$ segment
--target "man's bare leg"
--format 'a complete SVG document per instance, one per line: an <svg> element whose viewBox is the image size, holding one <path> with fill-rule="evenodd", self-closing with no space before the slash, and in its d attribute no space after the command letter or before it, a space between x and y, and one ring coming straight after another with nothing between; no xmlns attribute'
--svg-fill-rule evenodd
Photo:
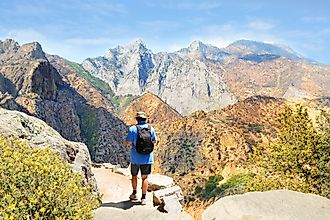
<svg viewBox="0 0 330 220"><path fill-rule="evenodd" d="M140 176L142 177L142 194L146 194L148 187L148 178L147 180L148 175L144 175Z"/></svg>
<svg viewBox="0 0 330 220"><path fill-rule="evenodd" d="M146 195L148 187L148 178L147 180L148 175L141 175L142 179L142 193L141 204L144 205L146 204Z"/></svg>
<svg viewBox="0 0 330 220"><path fill-rule="evenodd" d="M135 190L137 189L137 176L132 176L131 182L132 186L132 189Z"/></svg>
<svg viewBox="0 0 330 220"><path fill-rule="evenodd" d="M130 195L130 199L132 200L136 200L137 198L136 199L137 185L137 176L132 176L131 183L133 191L134 192Z"/></svg>

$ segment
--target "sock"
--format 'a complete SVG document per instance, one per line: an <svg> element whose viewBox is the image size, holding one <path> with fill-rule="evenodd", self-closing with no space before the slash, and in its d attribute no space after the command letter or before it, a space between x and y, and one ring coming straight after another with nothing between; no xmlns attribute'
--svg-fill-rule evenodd
<svg viewBox="0 0 330 220"><path fill-rule="evenodd" d="M146 194L142 194L142 198L140 199L146 199Z"/></svg>
<svg viewBox="0 0 330 220"><path fill-rule="evenodd" d="M133 195L137 194L137 190L133 190L133 194L132 192Z"/></svg>

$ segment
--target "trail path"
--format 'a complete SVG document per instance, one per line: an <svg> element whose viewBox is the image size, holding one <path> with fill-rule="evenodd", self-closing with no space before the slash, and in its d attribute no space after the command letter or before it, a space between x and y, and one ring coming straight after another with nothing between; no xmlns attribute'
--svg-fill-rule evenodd
<svg viewBox="0 0 330 220"><path fill-rule="evenodd" d="M147 203L144 207L140 205L141 191L141 179L138 179L138 191L137 195L139 200L132 202L128 199L132 191L131 185L129 177L119 174L113 172L109 169L101 168L92 168L92 172L94 173L100 192L103 194L102 203L101 207L96 210L94 214L94 220L123 220L127 219L132 220L150 220L155 219L160 220L187 219L191 219L191 217L184 213L176 214L167 214L159 212L156 207L153 207L152 197L152 193L150 192L147 193Z"/></svg>

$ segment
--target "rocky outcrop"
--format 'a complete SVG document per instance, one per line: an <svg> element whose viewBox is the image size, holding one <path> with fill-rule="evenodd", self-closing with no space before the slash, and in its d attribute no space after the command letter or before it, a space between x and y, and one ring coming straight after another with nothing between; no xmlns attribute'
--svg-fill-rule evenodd
<svg viewBox="0 0 330 220"><path fill-rule="evenodd" d="M192 57L187 56L180 53L160 53L154 54L148 49L142 41L136 41L125 47L118 47L114 49L110 49L106 55L102 57L86 59L82 64L85 69L107 82L117 95L127 95L125 94L139 95L146 91L149 91L163 99L167 103L173 107L181 114L186 115L197 110L207 110L216 109L233 103L235 98L223 82L221 72L216 72L208 65ZM194 50L195 46L191 46L188 50Z"/></svg>
<svg viewBox="0 0 330 220"><path fill-rule="evenodd" d="M135 116L136 112L141 111L145 112L148 117L148 122L155 127L158 132L161 128L165 125L180 119L183 117L175 110L166 103L156 96L151 93L147 92L140 97L136 99L131 103L128 106L121 114L121 117L127 125L132 125L136 124Z"/></svg>
<svg viewBox="0 0 330 220"><path fill-rule="evenodd" d="M154 191L166 188L169 188L174 185L173 179L170 177L164 175L158 174L151 174L149 175L148 176L148 191Z"/></svg>
<svg viewBox="0 0 330 220"><path fill-rule="evenodd" d="M0 102L1 106L10 109L22 111L41 119L57 131L65 138L72 141L78 141L83 142L87 145L93 161L98 162L110 162L114 164L128 165L128 159L129 155L122 145L125 138L127 127L113 112L113 107L110 101L88 81L81 76L79 71L72 66L66 64L63 59L55 56L49 56L50 63L39 43L31 43L20 46L12 40L7 40L0 43L1 50L0 57Z"/></svg>
<svg viewBox="0 0 330 220"><path fill-rule="evenodd" d="M0 134L7 138L12 137L18 138L28 143L30 147L37 148L35 147L43 148L47 146L51 148L63 161L69 163L72 170L81 173L87 183L93 185L96 192L97 190L95 179L91 171L91 162L88 150L85 144L76 142L72 142L65 139L56 131L41 120L17 111L12 111L0 108Z"/></svg>
<svg viewBox="0 0 330 220"><path fill-rule="evenodd" d="M166 188L157 190L153 192L153 204L159 206L158 209L163 211L167 213L180 213L182 210L182 204L184 199L181 188L178 186L173 186Z"/></svg>
<svg viewBox="0 0 330 220"><path fill-rule="evenodd" d="M206 209L202 218L204 220L247 220L264 220L268 219L277 220L321 220L330 219L330 200L320 196L285 190L276 190L278 191L258 192L253 192L240 195L229 196L222 198Z"/></svg>

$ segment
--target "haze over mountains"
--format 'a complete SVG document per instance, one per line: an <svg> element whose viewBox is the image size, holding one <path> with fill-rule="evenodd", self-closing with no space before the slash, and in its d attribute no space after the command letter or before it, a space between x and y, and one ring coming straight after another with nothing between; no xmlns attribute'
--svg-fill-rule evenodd
<svg viewBox="0 0 330 220"><path fill-rule="evenodd" d="M192 42L190 46L172 53L161 52L155 54L147 48L143 41L137 40L124 47L120 46L109 50L106 55L95 58L89 58L84 61L82 66L93 75L107 82L116 95L140 95L147 91L154 93L185 116L197 110L212 110L221 108L254 95L264 95L276 97L295 98L314 98L322 96L329 96L330 86L330 81L329 77L330 67L318 64L296 53L288 47L252 41L242 40L235 42L224 48L220 48L197 41Z"/></svg>

